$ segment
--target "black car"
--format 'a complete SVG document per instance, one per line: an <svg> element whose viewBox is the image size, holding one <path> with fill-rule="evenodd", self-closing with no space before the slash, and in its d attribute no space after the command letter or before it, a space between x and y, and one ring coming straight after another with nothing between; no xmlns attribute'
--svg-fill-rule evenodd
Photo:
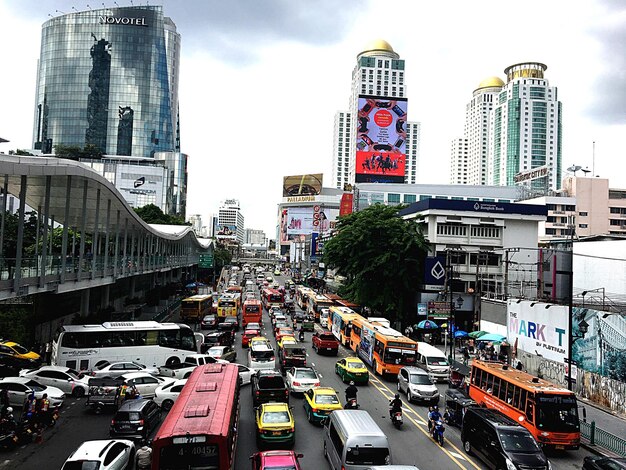
<svg viewBox="0 0 626 470"><path fill-rule="evenodd" d="M10 354L0 353L0 376L17 376L19 371L23 369L35 369L41 365L41 361L39 360L20 358Z"/></svg>
<svg viewBox="0 0 626 470"><path fill-rule="evenodd" d="M626 458L614 458L599 456L588 456L584 458L584 463L582 469L585 470L615 470L622 469L626 470Z"/></svg>
<svg viewBox="0 0 626 470"><path fill-rule="evenodd" d="M111 422L109 435L113 438L120 438L146 440L153 429L158 426L161 416L161 411L158 405L154 401L145 399L131 399L124 402L116 412Z"/></svg>
<svg viewBox="0 0 626 470"><path fill-rule="evenodd" d="M217 328L218 324L218 317L215 315L206 315L201 321L200 325L201 329L213 329Z"/></svg>
<svg viewBox="0 0 626 470"><path fill-rule="evenodd" d="M215 346L231 346L233 343L233 333L230 331L219 331L217 332L209 333L204 336L204 342L201 346L201 353L205 353L210 347Z"/></svg>
<svg viewBox="0 0 626 470"><path fill-rule="evenodd" d="M218 330L223 331L232 331L234 332L239 330L239 321L237 317L233 316L228 316L226 317L225 317L223 322L221 322L218 326Z"/></svg>
<svg viewBox="0 0 626 470"><path fill-rule="evenodd" d="M461 429L461 440L466 453L475 455L491 468L502 469L512 468L521 469L549 470L551 466L548 460L530 432L511 418L493 409L478 407L468 407L465 413Z"/></svg>
<svg viewBox="0 0 626 470"><path fill-rule="evenodd" d="M259 370L252 378L252 390L253 404L255 407L263 403L272 402L289 402L289 389L285 380L281 373L275 370Z"/></svg>

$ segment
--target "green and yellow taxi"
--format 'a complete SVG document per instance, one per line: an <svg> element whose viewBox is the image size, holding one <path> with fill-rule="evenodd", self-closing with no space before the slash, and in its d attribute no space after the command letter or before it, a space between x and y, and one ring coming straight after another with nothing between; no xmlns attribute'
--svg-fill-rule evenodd
<svg viewBox="0 0 626 470"><path fill-rule="evenodd" d="M15 342L11 341L2 341L0 344L0 353L17 358L22 359L28 359L36 361L40 360L40 355L32 351L30 351L26 348Z"/></svg>
<svg viewBox="0 0 626 470"><path fill-rule="evenodd" d="M336 391L332 388L328 387L315 387L304 392L304 397L303 406L309 422L314 423L321 423L323 419L327 417L332 411L339 410L343 408Z"/></svg>
<svg viewBox="0 0 626 470"><path fill-rule="evenodd" d="M259 446L276 444L293 446L295 442L295 422L288 403L281 403L272 402L265 403L256 408L257 443Z"/></svg>
<svg viewBox="0 0 626 470"><path fill-rule="evenodd" d="M283 348L285 344L297 344L297 342L294 336L286 335L285 335L281 337L280 338L277 342L279 348Z"/></svg>
<svg viewBox="0 0 626 470"><path fill-rule="evenodd" d="M369 380L369 373L364 363L359 359L355 357L347 357L349 358L341 359L335 363L335 371L341 378L343 382L353 381L356 383L367 384Z"/></svg>

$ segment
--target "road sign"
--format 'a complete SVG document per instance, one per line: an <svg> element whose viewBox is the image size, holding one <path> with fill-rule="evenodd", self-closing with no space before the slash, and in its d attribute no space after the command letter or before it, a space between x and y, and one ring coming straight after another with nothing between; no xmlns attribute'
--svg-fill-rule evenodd
<svg viewBox="0 0 626 470"><path fill-rule="evenodd" d="M200 254L199 257L199 265L198 263L199 268L212 268L214 264L214 259L212 254Z"/></svg>

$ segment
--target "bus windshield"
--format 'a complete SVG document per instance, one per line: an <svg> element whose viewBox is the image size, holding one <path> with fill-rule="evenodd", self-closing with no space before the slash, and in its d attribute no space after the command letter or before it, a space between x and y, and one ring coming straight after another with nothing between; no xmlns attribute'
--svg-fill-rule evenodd
<svg viewBox="0 0 626 470"><path fill-rule="evenodd" d="M579 422L576 399L572 396L561 396L539 395L537 398L538 415L537 420L537 427L543 431L560 432L571 432L579 429Z"/></svg>
<svg viewBox="0 0 626 470"><path fill-rule="evenodd" d="M271 294L268 296L268 300L271 302L278 302L282 301L282 295L278 294Z"/></svg>
<svg viewBox="0 0 626 470"><path fill-rule="evenodd" d="M222 307L232 307L236 306L236 303L233 301L227 300L229 301L221 300L219 302L219 306Z"/></svg>

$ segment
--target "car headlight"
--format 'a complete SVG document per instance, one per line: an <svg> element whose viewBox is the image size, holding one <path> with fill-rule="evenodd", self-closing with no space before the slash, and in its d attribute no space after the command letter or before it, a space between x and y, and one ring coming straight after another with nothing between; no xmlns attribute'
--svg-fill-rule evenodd
<svg viewBox="0 0 626 470"><path fill-rule="evenodd" d="M548 459L547 464L547 468L548 470L552 470L551 462Z"/></svg>
<svg viewBox="0 0 626 470"><path fill-rule="evenodd" d="M517 468L513 462L509 459L507 457L506 462L507 470L517 470Z"/></svg>

